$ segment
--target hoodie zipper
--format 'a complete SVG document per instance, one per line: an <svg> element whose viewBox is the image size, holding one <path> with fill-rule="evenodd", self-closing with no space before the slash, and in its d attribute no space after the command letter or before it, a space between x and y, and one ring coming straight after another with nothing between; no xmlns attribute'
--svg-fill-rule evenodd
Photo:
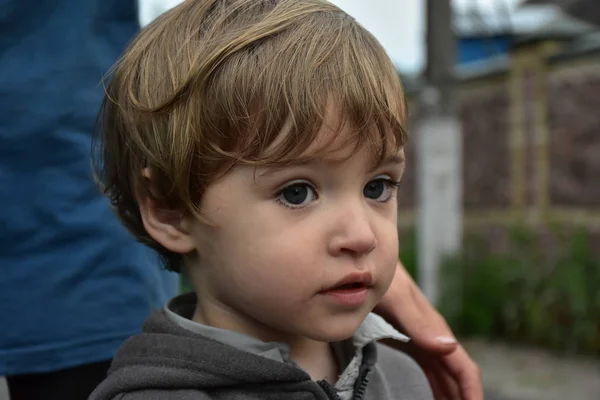
<svg viewBox="0 0 600 400"><path fill-rule="evenodd" d="M366 368L361 375L360 379L360 383L359 387L355 390L354 395L354 400L361 400L363 399L366 392L366 389L368 384L370 380L370 372L371 372L370 368Z"/></svg>
<svg viewBox="0 0 600 400"><path fill-rule="evenodd" d="M334 400L341 400L341 399L334 388L324 380L322 380L317 382L317 383L325 393L329 399Z"/></svg>
<svg viewBox="0 0 600 400"><path fill-rule="evenodd" d="M353 400L363 400L366 392L366 389L370 380L370 368L366 368L361 374L359 378L360 385L358 387L354 392ZM317 383L325 393L329 399L334 400L341 400L337 392L330 384L323 380L322 380L317 382Z"/></svg>

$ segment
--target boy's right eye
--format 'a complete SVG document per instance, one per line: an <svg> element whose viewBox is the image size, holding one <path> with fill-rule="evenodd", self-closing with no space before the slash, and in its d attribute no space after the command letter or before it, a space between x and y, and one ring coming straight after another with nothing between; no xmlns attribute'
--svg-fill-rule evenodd
<svg viewBox="0 0 600 400"><path fill-rule="evenodd" d="M306 206L316 199L316 194L314 189L307 183L298 182L291 184L280 191L277 200L283 205L290 208L300 208Z"/></svg>

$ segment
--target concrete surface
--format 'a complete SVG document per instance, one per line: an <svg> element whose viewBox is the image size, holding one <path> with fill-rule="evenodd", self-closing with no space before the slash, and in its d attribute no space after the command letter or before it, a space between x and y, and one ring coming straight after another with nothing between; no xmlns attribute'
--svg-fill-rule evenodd
<svg viewBox="0 0 600 400"><path fill-rule="evenodd" d="M485 399L515 400L600 400L600 359L596 358L559 355L535 349L481 341L467 341L463 343L467 351L478 364L482 371L484 386L490 395Z"/></svg>

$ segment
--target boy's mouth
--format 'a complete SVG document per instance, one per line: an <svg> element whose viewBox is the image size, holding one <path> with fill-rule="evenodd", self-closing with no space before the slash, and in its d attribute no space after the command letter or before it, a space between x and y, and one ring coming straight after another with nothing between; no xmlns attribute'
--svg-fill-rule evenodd
<svg viewBox="0 0 600 400"><path fill-rule="evenodd" d="M355 283L351 283L340 285L340 286L329 289L330 290L335 290L333 291L342 290L350 290L355 289L366 288L366 285L362 282L353 282Z"/></svg>
<svg viewBox="0 0 600 400"><path fill-rule="evenodd" d="M318 293L329 302L333 302L338 307L349 307L353 309L361 306L367 301L369 294L369 289L373 282L371 274L367 272L365 273L356 273L350 274L330 287Z"/></svg>
<svg viewBox="0 0 600 400"><path fill-rule="evenodd" d="M372 277L371 273L367 272L361 273L353 273L348 275L333 285L326 289L321 291L321 293L336 291L354 291L362 289L366 289L372 285Z"/></svg>

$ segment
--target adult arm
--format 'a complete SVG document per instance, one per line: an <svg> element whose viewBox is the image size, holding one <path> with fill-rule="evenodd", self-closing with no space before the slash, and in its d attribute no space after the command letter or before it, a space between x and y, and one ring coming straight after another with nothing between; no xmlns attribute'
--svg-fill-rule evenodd
<svg viewBox="0 0 600 400"><path fill-rule="evenodd" d="M390 288L378 306L375 311L383 317L397 329L411 337L411 341L407 345L389 342L388 344L410 354L421 366L428 378L437 400L446 399L483 400L483 390L480 371L477 365L468 355L465 350L456 340L448 324L422 293L399 261L395 276Z"/></svg>

